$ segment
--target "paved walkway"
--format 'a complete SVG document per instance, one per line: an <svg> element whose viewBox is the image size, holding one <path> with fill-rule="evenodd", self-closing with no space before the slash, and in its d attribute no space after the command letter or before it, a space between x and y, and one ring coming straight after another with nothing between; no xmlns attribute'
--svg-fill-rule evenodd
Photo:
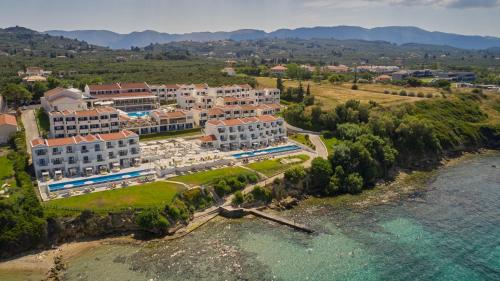
<svg viewBox="0 0 500 281"><path fill-rule="evenodd" d="M309 134L309 138L311 142L315 145L316 151L319 157L326 159L328 158L328 151L325 145L321 139L319 135L313 134Z"/></svg>
<svg viewBox="0 0 500 281"><path fill-rule="evenodd" d="M31 161L31 156L30 141L33 139L40 137L40 136L35 118L35 114L33 109L30 109L22 111L21 116L22 122L24 126L26 134L26 141L28 153L30 154L30 163Z"/></svg>

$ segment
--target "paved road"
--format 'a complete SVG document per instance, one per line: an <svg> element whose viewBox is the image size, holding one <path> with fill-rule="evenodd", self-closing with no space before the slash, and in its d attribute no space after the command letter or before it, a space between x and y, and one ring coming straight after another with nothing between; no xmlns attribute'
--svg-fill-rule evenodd
<svg viewBox="0 0 500 281"><path fill-rule="evenodd" d="M309 138L311 142L315 145L316 151L316 152L320 158L321 157L325 159L328 159L328 151L325 145L321 139L319 135L313 134L309 134Z"/></svg>
<svg viewBox="0 0 500 281"><path fill-rule="evenodd" d="M24 126L26 134L27 150L31 157L30 141L33 139L40 137L40 136L36 122L35 118L34 111L33 109L23 110L21 116L22 122ZM31 158L30 156L30 160L31 162Z"/></svg>

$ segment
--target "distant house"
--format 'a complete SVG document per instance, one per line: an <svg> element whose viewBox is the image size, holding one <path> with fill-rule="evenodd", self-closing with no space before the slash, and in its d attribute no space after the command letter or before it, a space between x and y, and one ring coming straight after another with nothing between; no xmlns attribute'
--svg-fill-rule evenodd
<svg viewBox="0 0 500 281"><path fill-rule="evenodd" d="M399 81L407 79L410 77L410 72L404 70L400 70L402 71L399 71L392 73L392 80L396 80Z"/></svg>
<svg viewBox="0 0 500 281"><path fill-rule="evenodd" d="M44 68L38 67L27 67L25 71L19 71L18 74L20 76L41 76L46 77L52 74L52 71L46 71L42 69Z"/></svg>
<svg viewBox="0 0 500 281"><path fill-rule="evenodd" d="M324 67L323 66L323 71L326 72L341 73L345 73L349 72L349 67L348 67L345 65L339 65L337 66L333 65L329 65Z"/></svg>
<svg viewBox="0 0 500 281"><path fill-rule="evenodd" d="M47 81L47 78L43 76L38 75L34 75L32 76L27 76L22 78L23 82L29 84L37 82L43 82Z"/></svg>
<svg viewBox="0 0 500 281"><path fill-rule="evenodd" d="M18 129L17 124L16 118L14 115L6 114L0 114L0 144L4 144L7 143L10 137L17 132Z"/></svg>
<svg viewBox="0 0 500 281"><path fill-rule="evenodd" d="M270 69L271 74L275 75L280 76L284 75L288 69L287 68L287 67L282 65L278 65L273 67Z"/></svg>
<svg viewBox="0 0 500 281"><path fill-rule="evenodd" d="M74 111L87 110L87 103L84 99L84 95L79 89L71 88L67 89L58 87L45 92L43 97L41 97L41 103L42 107L46 110L46 112L67 110Z"/></svg>
<svg viewBox="0 0 500 281"><path fill-rule="evenodd" d="M379 76L374 79L376 83L377 82L388 82L392 80L391 76L387 75L381 75Z"/></svg>
<svg viewBox="0 0 500 281"><path fill-rule="evenodd" d="M300 65L302 66L300 67L308 72L313 72L317 69L316 68L315 66L307 65Z"/></svg>
<svg viewBox="0 0 500 281"><path fill-rule="evenodd" d="M235 70L233 70L235 69L231 67L227 67L223 69L222 72L229 76L235 76L236 74Z"/></svg>

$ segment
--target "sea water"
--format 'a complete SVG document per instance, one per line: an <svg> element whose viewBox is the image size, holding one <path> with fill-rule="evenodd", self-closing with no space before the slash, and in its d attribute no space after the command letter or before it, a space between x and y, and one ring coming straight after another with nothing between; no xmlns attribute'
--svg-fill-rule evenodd
<svg viewBox="0 0 500 281"><path fill-rule="evenodd" d="M392 203L362 208L342 208L326 203L304 204L280 215L312 227L318 233L311 235L296 231L284 226L257 219L248 218L236 220L218 218L182 239L151 243L146 246L133 246L115 245L103 246L70 260L64 280L468 280L500 280L500 153L472 157L457 164L440 169L423 191Z"/></svg>

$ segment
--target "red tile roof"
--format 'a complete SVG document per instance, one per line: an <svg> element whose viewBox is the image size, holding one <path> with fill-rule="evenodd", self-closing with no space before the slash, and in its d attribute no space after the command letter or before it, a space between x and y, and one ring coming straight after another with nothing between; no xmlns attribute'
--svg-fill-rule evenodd
<svg viewBox="0 0 500 281"><path fill-rule="evenodd" d="M45 144L45 140L41 138L37 138L32 140L31 141L31 146L34 147L39 145L43 145Z"/></svg>
<svg viewBox="0 0 500 281"><path fill-rule="evenodd" d="M217 138L213 135L206 135L201 137L200 136L200 140L203 142L209 142L217 140L215 139Z"/></svg>
<svg viewBox="0 0 500 281"><path fill-rule="evenodd" d="M229 126L242 125L243 123L241 119L225 119L227 120L223 120L222 123L227 126Z"/></svg>
<svg viewBox="0 0 500 281"><path fill-rule="evenodd" d="M151 98L157 97L153 94L148 92L133 92L129 93L125 93L109 94L102 94L93 96L94 98L99 99L106 99L125 98L131 98L135 97L139 98L146 97L153 97Z"/></svg>
<svg viewBox="0 0 500 281"><path fill-rule="evenodd" d="M185 117L186 115L186 113L182 111L173 111L169 112L161 111L153 111L152 114L154 114L161 118L176 118Z"/></svg>
<svg viewBox="0 0 500 281"><path fill-rule="evenodd" d="M80 135L72 137L61 138L49 139L45 139L39 138L31 140L31 146L33 147L41 145L47 145L48 147L61 146L73 144L77 144L83 142L92 142L100 140L104 141L117 140L123 139L132 136L137 136L137 134L131 131L126 130L115 133L101 134L81 136Z"/></svg>
<svg viewBox="0 0 500 281"><path fill-rule="evenodd" d="M8 114L0 114L0 126L3 125L12 125L17 127L16 117L12 115Z"/></svg>
<svg viewBox="0 0 500 281"><path fill-rule="evenodd" d="M49 97L57 94L65 90L64 88L60 87L56 87L56 88L49 90L44 93L44 97Z"/></svg>
<svg viewBox="0 0 500 281"><path fill-rule="evenodd" d="M272 115L263 115L255 117L260 121L265 122L270 122L278 120L278 118Z"/></svg>
<svg viewBox="0 0 500 281"><path fill-rule="evenodd" d="M145 82L141 82L139 83L120 83L120 87L123 89L148 89L149 87Z"/></svg>
<svg viewBox="0 0 500 281"><path fill-rule="evenodd" d="M98 137L102 140L107 141L114 140L118 140L132 136L136 136L136 133L135 133L131 131L126 130L115 133L101 134L98 135Z"/></svg>
<svg viewBox="0 0 500 281"><path fill-rule="evenodd" d="M113 83L113 84L91 85L89 85L89 90L92 91L107 91L120 90L121 88L119 84L117 83Z"/></svg>

